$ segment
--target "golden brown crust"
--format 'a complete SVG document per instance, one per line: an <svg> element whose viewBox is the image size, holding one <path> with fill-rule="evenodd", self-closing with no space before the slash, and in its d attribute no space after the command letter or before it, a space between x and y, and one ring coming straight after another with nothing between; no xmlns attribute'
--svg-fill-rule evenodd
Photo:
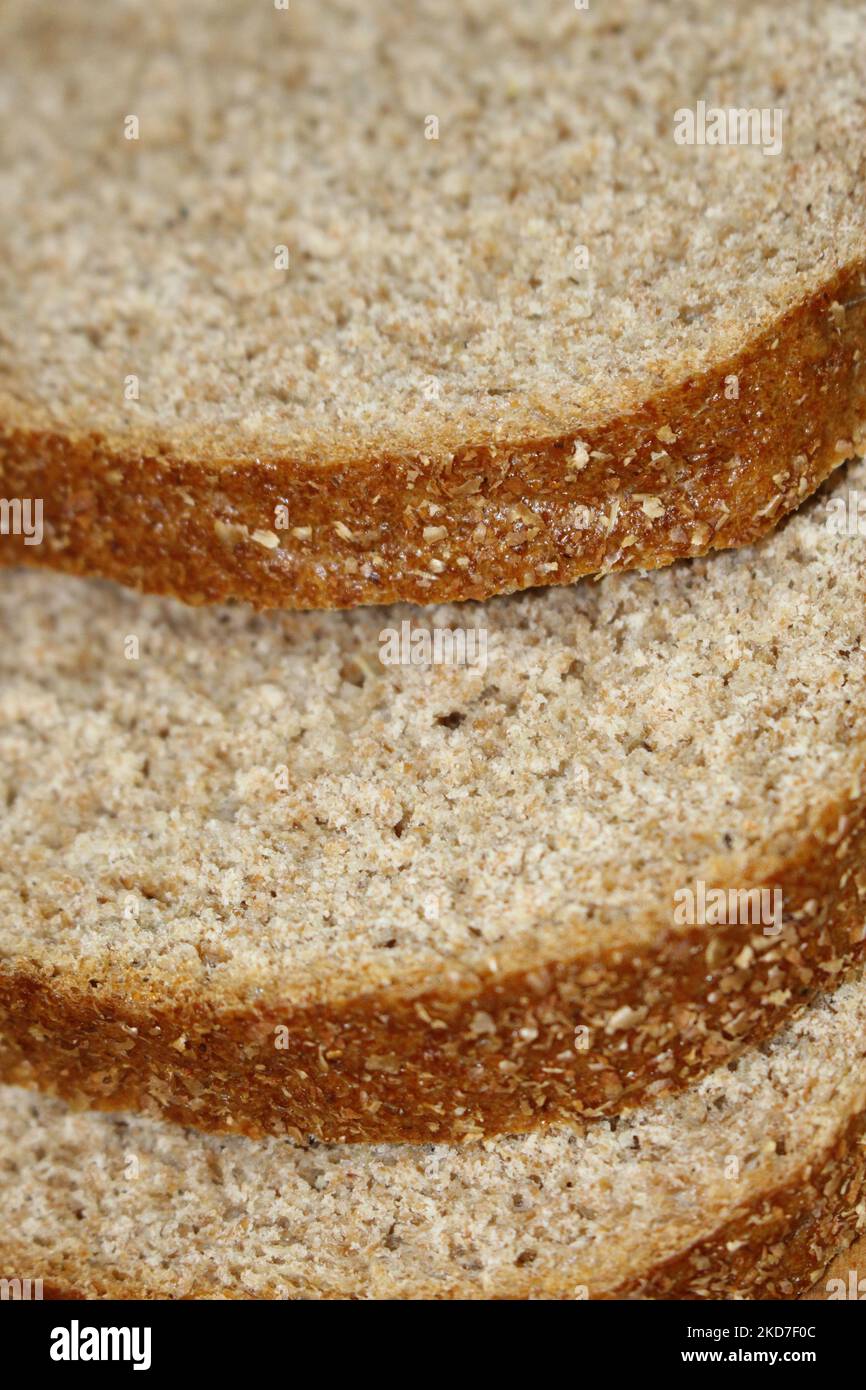
<svg viewBox="0 0 866 1390"><path fill-rule="evenodd" d="M636 567L651 568L713 549L749 544L768 531L852 452L866 416L866 260L849 265L733 358L650 399L640 410L563 436L506 443L480 440L448 455L381 456L344 463L263 456L252 462L210 462L138 449L133 442L92 435L76 437L0 424L0 493L45 500L45 541L25 546L23 537L3 537L0 564L31 564L104 577L195 603L240 598L260 607L331 608L404 599L423 602L483 597L540 584L568 583L584 574Z"/></svg>
<svg viewBox="0 0 866 1390"><path fill-rule="evenodd" d="M145 995L139 987L103 989L98 980L52 978L29 965L0 967L0 1080L43 1088L88 1108L145 1110L194 1127L245 1133L309 1133L330 1141L453 1140L482 1133L519 1132L571 1117L615 1112L688 1084L731 1056L765 1038L864 956L866 790L854 789L845 804L830 804L771 877L746 875L742 882L782 888L787 924L776 938L747 923L691 929L686 935L661 925L652 945L586 954L449 993L448 987L400 996L395 990L304 1008L264 999L254 1007L228 997L180 1001ZM586 1050L574 1045L577 1026L589 1028Z"/></svg>

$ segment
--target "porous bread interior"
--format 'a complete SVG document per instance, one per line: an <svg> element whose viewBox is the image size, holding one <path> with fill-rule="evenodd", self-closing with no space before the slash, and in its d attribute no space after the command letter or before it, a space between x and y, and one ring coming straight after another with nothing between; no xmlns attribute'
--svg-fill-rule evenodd
<svg viewBox="0 0 866 1390"><path fill-rule="evenodd" d="M392 451L444 455L458 445L546 438L615 416L735 352L863 251L865 226L862 14L857 3L696 3L676 7L620 0L589 6L426 0L409 8L379 1L290 6L126 0L96 9L82 0L51 9L10 0L0 10L0 46L9 57L0 82L0 188L5 215L0 233L0 420L5 426L89 433L181 458L244 460L267 456L327 462ZM751 145L679 146L673 137L675 111L711 107L784 110L781 155ZM439 117L439 139L424 139L427 117ZM279 246L289 250L290 270L274 269ZM128 116L139 118L138 139L123 137ZM130 375L138 379L139 399L125 400ZM589 267L576 267L575 246L589 251Z"/></svg>
<svg viewBox="0 0 866 1390"><path fill-rule="evenodd" d="M0 1210L5 1274L36 1278L44 1272L85 1292L126 1289L166 1296L389 1296L594 1295L613 1290L710 1234L821 1159L853 1115L866 1106L866 988L861 975L818 1001L770 1044L746 1053L678 1096L589 1127L584 1134L566 1128L468 1146L330 1145L210 1137L138 1117L69 1112L61 1103L15 1088L0 1088ZM8 1268L11 1241L18 1266Z"/></svg>
<svg viewBox="0 0 866 1390"><path fill-rule="evenodd" d="M419 614L407 609L260 616L240 607L199 610L89 582L11 571L0 581L0 959L58 972L58 984L75 980L162 996L304 1003L353 997L373 988L470 990L493 973L649 942L674 924L675 890L705 882L735 889L770 880L775 864L854 787L863 759L866 718L864 537L830 530L830 502L855 508L866 492L866 464L857 463L757 548L671 568L428 612L428 624L487 628L488 668L382 665L379 634Z"/></svg>

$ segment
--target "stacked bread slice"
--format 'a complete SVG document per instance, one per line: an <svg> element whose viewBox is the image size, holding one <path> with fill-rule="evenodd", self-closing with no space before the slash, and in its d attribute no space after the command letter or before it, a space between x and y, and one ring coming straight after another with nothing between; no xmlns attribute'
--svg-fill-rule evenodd
<svg viewBox="0 0 866 1390"><path fill-rule="evenodd" d="M866 467L866 133L856 7L698 3L682 18L626 0L589 9L425 0L409 19L383 3L277 7L130 1L99 17L77 0L49 20L17 0L0 13L0 41L17 59L0 85L4 193L14 210L0 263L0 1034L0 1274L82 1298L791 1297L807 1289L866 1224ZM726 142L674 138L681 115L735 113Z"/></svg>
<svg viewBox="0 0 866 1390"><path fill-rule="evenodd" d="M474 598L621 568L652 566L759 538L845 458L866 412L858 353L864 337L863 52L859 4L792 0L781 19L771 0L653 6L633 0L575 3L421 0L408 18L386 0L339 0L326 6L126 0L97 21L85 0L44 16L26 0L9 0L0 15L0 48L8 54L0 148L8 222L0 265L0 444L7 489L51 500L50 527L41 546L7 543L2 558L103 575L196 602L238 598L277 608Z"/></svg>
<svg viewBox="0 0 866 1390"><path fill-rule="evenodd" d="M38 1270L50 1286L89 1297L558 1297L789 1297L815 1281L832 1255L866 1222L866 981L859 975L816 1004L765 1048L753 1049L680 1095L632 1110L620 1119L467 1145L332 1145L210 1136L140 1117L77 1113L32 1092L6 1087L2 1101L2 1142L4 1258L19 1270Z"/></svg>

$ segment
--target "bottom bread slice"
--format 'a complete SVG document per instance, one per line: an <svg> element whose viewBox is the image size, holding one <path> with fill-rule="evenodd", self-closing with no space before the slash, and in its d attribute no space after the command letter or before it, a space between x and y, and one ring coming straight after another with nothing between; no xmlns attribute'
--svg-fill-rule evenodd
<svg viewBox="0 0 866 1390"><path fill-rule="evenodd" d="M806 1289L866 1222L866 981L862 971L817 1001L776 1039L729 1062L686 1092L579 1131L560 1129L467 1145L333 1145L211 1136L138 1116L75 1112L59 1101L13 1087L0 1088L0 1275L43 1280L46 1293L88 1297L472 1297L790 1297Z"/></svg>

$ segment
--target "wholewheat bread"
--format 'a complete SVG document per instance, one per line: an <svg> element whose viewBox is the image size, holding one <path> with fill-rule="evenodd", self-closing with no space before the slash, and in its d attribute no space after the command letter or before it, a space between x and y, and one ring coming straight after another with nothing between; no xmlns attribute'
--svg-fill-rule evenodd
<svg viewBox="0 0 866 1390"><path fill-rule="evenodd" d="M195 602L240 597L268 607L334 607L381 601L474 598L612 569L646 567L757 539L854 451L866 416L865 50L860 4L699 0L678 8L619 0L590 5L424 0L408 10L380 0L326 5L132 0L101 7L74 0L50 9L9 0L0 11L0 196L0 496L45 502L43 543L0 537L0 560L91 572ZM754 112L727 144L677 144L678 114Z"/></svg>
<svg viewBox="0 0 866 1390"><path fill-rule="evenodd" d="M203 1135L139 1117L72 1113L60 1102L9 1087L0 1091L0 1267L4 1277L43 1278L49 1292L97 1297L561 1297L789 1297L809 1287L832 1258L866 1223L866 985L858 978L822 999L775 1040L714 1071L689 1091L580 1131L565 1128L467 1146L335 1146Z"/></svg>
<svg viewBox="0 0 866 1390"><path fill-rule="evenodd" d="M95 1105L158 1110L183 1123L255 1133L293 1131L331 1139L440 1139L533 1128L561 1117L615 1111L683 1084L772 1030L864 952L866 685L866 463L846 471L758 547L655 571L430 611L428 626L488 633L487 665L382 665L380 637L407 622L411 608L259 616L242 608L196 609L101 584L19 570L0 586L0 1077ZM763 891L766 901L735 902L726 922L696 906L706 889Z"/></svg>

